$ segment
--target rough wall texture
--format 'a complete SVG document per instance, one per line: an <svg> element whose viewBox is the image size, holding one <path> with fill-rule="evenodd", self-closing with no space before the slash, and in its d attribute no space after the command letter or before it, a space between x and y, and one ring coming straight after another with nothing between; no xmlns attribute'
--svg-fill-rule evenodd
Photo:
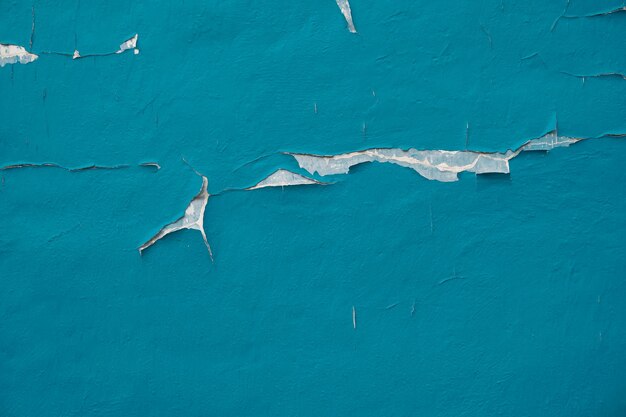
<svg viewBox="0 0 626 417"><path fill-rule="evenodd" d="M0 88L0 416L264 416L370 415L375 416L617 416L626 414L626 218L626 138L626 79L625 13L618 1L350 1L355 34L333 0L306 2L255 1L4 1L0 2L0 43L5 45ZM492 168L480 174L440 151L399 163L366 163L351 167L348 174L323 176L302 169L290 153L333 155L379 148L507 153L554 130L554 138L590 139L548 151L520 152L506 161L508 174ZM429 180L412 166L443 176L458 171L458 181ZM208 204L201 177L208 178ZM244 190L257 184L282 186Z"/></svg>

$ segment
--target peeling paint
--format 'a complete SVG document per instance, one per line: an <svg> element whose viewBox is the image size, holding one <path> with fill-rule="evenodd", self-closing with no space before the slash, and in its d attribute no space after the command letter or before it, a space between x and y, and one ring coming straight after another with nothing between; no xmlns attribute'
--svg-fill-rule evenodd
<svg viewBox="0 0 626 417"><path fill-rule="evenodd" d="M353 22L351 8L348 0L336 0L336 2L342 13L346 21L348 29L351 33L355 33L357 32Z"/></svg>
<svg viewBox="0 0 626 417"><path fill-rule="evenodd" d="M296 153L287 153L295 158L301 168L312 174L317 173L322 176L348 173L351 167L359 164L371 162L390 163L412 169L427 179L445 182L458 181L458 174L462 172L472 172L478 174L489 174L493 173L506 174L510 173L509 162L523 151L548 150L558 147L565 147L584 139L574 138L558 135L555 130L539 138L530 140L515 150L509 150L503 153L497 153L457 150L421 150L413 149L405 150L394 148L377 148L336 155L320 155Z"/></svg>
<svg viewBox="0 0 626 417"><path fill-rule="evenodd" d="M37 58L36 66L9 65L1 69L0 178L0 317L0 413L14 416L105 415L335 415L512 415L537 416L620 415L626 320L625 248L626 174L622 163L626 145L617 132L626 132L623 114L626 65L620 42L624 12L598 14L623 2L568 1L394 2L204 2L5 2L0 8L1 43L20 45ZM352 174L341 178L317 175L301 168L295 155L314 157L307 163ZM184 154L198 164L198 179L179 161Z"/></svg>
<svg viewBox="0 0 626 417"><path fill-rule="evenodd" d="M584 139L581 138L576 138L564 136L559 136L555 130L539 138L533 139L522 145L521 150L524 151L547 151L559 147L567 147Z"/></svg>
<svg viewBox="0 0 626 417"><path fill-rule="evenodd" d="M38 55L28 52L24 47L16 45L4 44L0 44L0 67L3 67L8 64L16 64L14 63L27 64L33 62L38 59Z"/></svg>
<svg viewBox="0 0 626 417"><path fill-rule="evenodd" d="M119 50L115 52L117 53L115 54L120 54L127 50L131 50L132 49L135 55L139 53L139 49L137 49L138 34L135 34L135 35L121 44Z"/></svg>
<svg viewBox="0 0 626 417"><path fill-rule="evenodd" d="M315 180L287 170L279 169L266 178L255 185L246 189L247 190L254 190L269 187L280 187L302 185L325 185L328 183L323 183Z"/></svg>
<svg viewBox="0 0 626 417"><path fill-rule="evenodd" d="M208 187L208 179L202 175L202 185L200 191L193 198L185 210L184 215L173 222L166 225L147 241L138 248L140 254L145 250L167 235L183 229L199 230L201 234L208 251L211 260L213 260L213 256L211 248L207 240L203 225L205 209L209 198Z"/></svg>

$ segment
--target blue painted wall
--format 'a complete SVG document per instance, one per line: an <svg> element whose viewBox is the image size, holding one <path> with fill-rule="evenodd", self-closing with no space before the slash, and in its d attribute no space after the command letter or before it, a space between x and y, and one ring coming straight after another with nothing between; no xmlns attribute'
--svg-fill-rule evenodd
<svg viewBox="0 0 626 417"><path fill-rule="evenodd" d="M204 226L216 258L212 264L197 231L182 231L167 237L139 257L136 248L183 211L202 183L182 158L209 178L209 192L252 185L277 168L298 169L282 151L330 154L376 147L465 150L469 122L469 149L494 152L513 148L557 125L561 134L583 137L626 132L626 81L618 77L578 78L568 74L626 73L625 12L590 18L562 18L566 1L350 1L358 34L350 34L335 2L230 1L138 2L35 1L34 64L0 67L0 166L28 162L47 162L70 166L130 164L129 169L70 172L52 168L0 170L0 416L224 416L417 415L618 416L626 414L626 219L625 139L594 139L547 153L526 153L512 161L510 176L462 175L457 183L436 183L395 165L360 165L328 187L297 187L225 194L209 198ZM0 4L0 42L29 46L32 2L6 1ZM137 32L141 52L77 60L41 52L110 52ZM566 14L578 16L621 7L619 1L572 1ZM148 160L160 163L160 171L135 166ZM357 329L352 328L352 306L357 313Z"/></svg>

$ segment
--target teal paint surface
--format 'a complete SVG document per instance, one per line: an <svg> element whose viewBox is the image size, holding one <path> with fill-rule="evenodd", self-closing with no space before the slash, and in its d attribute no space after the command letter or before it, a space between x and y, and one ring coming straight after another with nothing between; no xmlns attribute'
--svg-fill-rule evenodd
<svg viewBox="0 0 626 417"><path fill-rule="evenodd" d="M35 2L34 64L0 67L0 165L44 161L69 167L129 164L127 169L72 172L51 168L0 170L0 416L299 415L429 415L622 416L626 411L626 283L626 206L625 139L597 138L546 153L524 153L511 162L511 175L462 175L458 183L436 183L398 166L371 164L356 167L330 185L227 193L209 198L204 226L216 260L212 264L198 231L184 231L168 236L139 256L136 248L183 211L202 183L182 158L209 178L209 192L252 185L278 168L298 169L284 151L330 154L379 147L464 150L469 122L469 149L487 151L510 150L558 125L560 133L584 138L624 132L626 81L618 78L577 78L567 74L626 73L625 13L589 18L560 18L566 2L377 2L350 1L358 35L350 34L335 2L165 2L151 3ZM0 4L0 42L29 46L32 3L9 1ZM137 32L141 53L73 60L40 52L110 52ZM622 7L622 3L572 0L567 15L582 15ZM158 172L136 164L155 160L163 167ZM352 328L352 306L357 313L357 329Z"/></svg>

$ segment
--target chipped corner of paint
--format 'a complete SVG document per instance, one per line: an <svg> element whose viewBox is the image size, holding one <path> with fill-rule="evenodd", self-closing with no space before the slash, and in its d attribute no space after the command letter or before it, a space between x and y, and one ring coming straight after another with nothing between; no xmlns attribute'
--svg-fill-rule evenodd
<svg viewBox="0 0 626 417"><path fill-rule="evenodd" d="M348 0L335 0L342 13L346 21L348 29L351 33L357 33L356 29L354 25L351 10L350 5Z"/></svg>
<svg viewBox="0 0 626 417"><path fill-rule="evenodd" d="M208 179L202 175L202 185L200 191L192 199L185 210L184 215L175 221L166 225L162 228L152 237L138 248L140 255L145 250L167 235L183 229L198 230L201 234L205 245L213 262L213 254L205 233L203 226L204 216L207 203L209 198L208 187Z"/></svg>
<svg viewBox="0 0 626 417"><path fill-rule="evenodd" d="M40 57L33 53L28 52L24 47L18 45L6 44L0 44L0 67L3 67L8 64L13 64L17 63L24 64L32 63Z"/></svg>

